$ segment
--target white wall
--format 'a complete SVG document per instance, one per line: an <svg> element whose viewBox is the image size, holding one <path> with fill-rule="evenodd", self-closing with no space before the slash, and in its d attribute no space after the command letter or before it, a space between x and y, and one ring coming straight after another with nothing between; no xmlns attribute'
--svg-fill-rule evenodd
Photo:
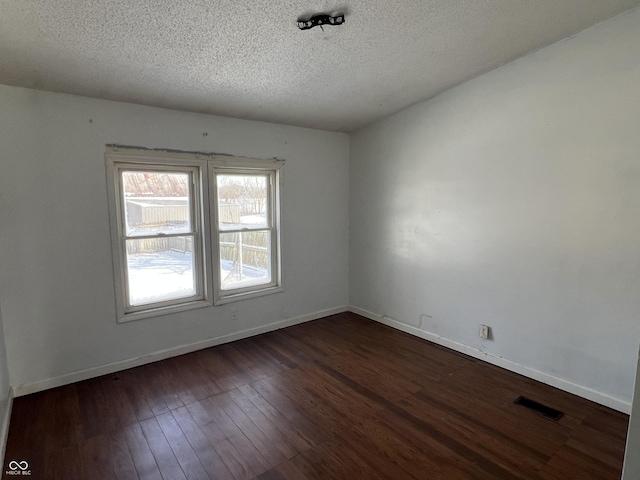
<svg viewBox="0 0 640 480"><path fill-rule="evenodd" d="M55 384L46 380L143 356L274 323L348 305L348 135L160 109L10 87L0 87L0 284L11 384L18 394ZM231 304L120 324L116 320L104 159L105 145L112 143L158 148L214 152L260 158L285 158L282 218L283 269L285 292ZM238 308L238 321L230 322L230 308ZM63 377L70 382L79 377Z"/></svg>
<svg viewBox="0 0 640 480"><path fill-rule="evenodd" d="M373 317L386 315L384 321L430 338L625 411L631 402L640 330L640 46L640 9L636 9L410 108L353 135L351 145L350 190L350 303ZM478 332L481 322L493 327L493 340L480 340Z"/></svg>

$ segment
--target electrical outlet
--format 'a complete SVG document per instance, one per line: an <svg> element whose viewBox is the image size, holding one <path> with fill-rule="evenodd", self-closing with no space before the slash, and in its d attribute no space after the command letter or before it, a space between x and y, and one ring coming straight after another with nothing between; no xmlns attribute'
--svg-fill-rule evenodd
<svg viewBox="0 0 640 480"><path fill-rule="evenodd" d="M238 317L238 315L237 308L233 308L231 311L230 317L232 321L236 321Z"/></svg>
<svg viewBox="0 0 640 480"><path fill-rule="evenodd" d="M488 339L489 337L489 335L490 327L486 325L481 325L480 328L480 337L484 339Z"/></svg>

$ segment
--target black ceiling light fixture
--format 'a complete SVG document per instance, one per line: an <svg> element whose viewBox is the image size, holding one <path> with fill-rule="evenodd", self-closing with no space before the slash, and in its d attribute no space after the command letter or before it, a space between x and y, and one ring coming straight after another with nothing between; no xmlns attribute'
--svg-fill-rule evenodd
<svg viewBox="0 0 640 480"><path fill-rule="evenodd" d="M321 28L325 25L341 25L344 23L345 17L343 13L339 13L334 15L324 14L316 14L305 20L306 19L298 18L297 25L300 30L307 30L312 28L316 26L320 26Z"/></svg>

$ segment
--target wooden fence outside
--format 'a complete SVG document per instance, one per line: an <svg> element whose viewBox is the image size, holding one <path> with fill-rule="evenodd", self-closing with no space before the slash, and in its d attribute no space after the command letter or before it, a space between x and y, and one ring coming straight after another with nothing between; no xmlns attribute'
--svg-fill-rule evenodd
<svg viewBox="0 0 640 480"><path fill-rule="evenodd" d="M262 232L222 233L220 245L220 251L221 259L236 262L240 259L239 251L240 243L239 236L242 235L242 264L267 270L269 263L269 254L266 242L267 235ZM127 254L133 254L156 253L166 251L173 251L183 253L193 253L193 240L191 236L180 237L156 238L137 240L127 242Z"/></svg>

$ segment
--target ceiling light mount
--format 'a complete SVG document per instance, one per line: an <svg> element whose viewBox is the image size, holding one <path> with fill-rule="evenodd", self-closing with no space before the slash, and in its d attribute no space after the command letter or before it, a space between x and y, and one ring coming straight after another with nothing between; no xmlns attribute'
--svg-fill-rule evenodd
<svg viewBox="0 0 640 480"><path fill-rule="evenodd" d="M300 30L307 30L317 26L321 27L325 25L343 25L345 18L344 14L340 13L335 15L323 14L318 14L314 15L306 20L299 18L297 22L297 25Z"/></svg>

